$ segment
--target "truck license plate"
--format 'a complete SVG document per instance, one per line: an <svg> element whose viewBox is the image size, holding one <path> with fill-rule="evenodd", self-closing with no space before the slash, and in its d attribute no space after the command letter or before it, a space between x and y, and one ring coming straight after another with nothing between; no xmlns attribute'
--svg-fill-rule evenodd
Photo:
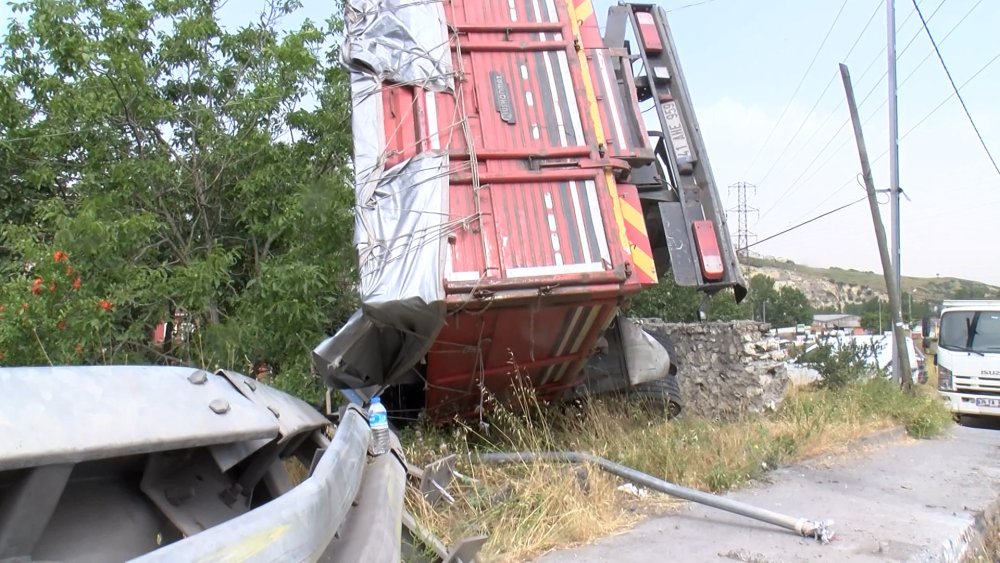
<svg viewBox="0 0 1000 563"><path fill-rule="evenodd" d="M976 407L985 407L1000 408L1000 398L976 398Z"/></svg>

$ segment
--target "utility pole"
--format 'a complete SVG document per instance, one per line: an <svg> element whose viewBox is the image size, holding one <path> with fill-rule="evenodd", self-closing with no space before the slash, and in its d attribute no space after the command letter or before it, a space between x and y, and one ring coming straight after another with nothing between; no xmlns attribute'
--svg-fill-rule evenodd
<svg viewBox="0 0 1000 563"><path fill-rule="evenodd" d="M863 176L871 212L889 298L895 347L900 353L893 358L894 373L897 369L901 379L896 380L907 389L912 388L912 381L908 354L902 352L906 349L903 329L901 299L898 282L898 273L894 271L887 245L885 230L881 218L869 160L849 72L846 65L840 63L840 69L857 143Z"/></svg>
<svg viewBox="0 0 1000 563"><path fill-rule="evenodd" d="M889 130L890 204L892 239L892 259L896 287L901 289L900 212L899 165L898 158L898 130L896 52L895 0L886 0L887 16L888 96ZM903 380L900 370L901 364L900 358L905 352L905 348L894 344L892 365L894 378L898 383Z"/></svg>

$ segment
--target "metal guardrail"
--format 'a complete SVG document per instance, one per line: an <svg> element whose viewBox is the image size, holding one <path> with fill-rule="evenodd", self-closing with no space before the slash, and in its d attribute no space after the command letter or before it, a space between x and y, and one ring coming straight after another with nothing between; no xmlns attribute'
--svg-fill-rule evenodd
<svg viewBox="0 0 1000 563"><path fill-rule="evenodd" d="M372 557L367 553L365 561L398 561L405 465L394 455L379 456L369 463L367 453L371 436L366 416L355 406L346 409L334 437L306 479L293 489L261 507L183 540L166 546L134 560L146 563L161 561L316 561L329 558L337 547L336 534L354 514L362 514L368 528L360 536L369 540L365 545L376 547L375 537L384 543ZM340 544L341 549L357 549L357 543Z"/></svg>

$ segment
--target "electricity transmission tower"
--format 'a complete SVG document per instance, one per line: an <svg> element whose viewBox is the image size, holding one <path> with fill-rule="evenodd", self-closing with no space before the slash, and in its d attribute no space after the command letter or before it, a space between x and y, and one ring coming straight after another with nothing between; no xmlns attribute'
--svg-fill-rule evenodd
<svg viewBox="0 0 1000 563"><path fill-rule="evenodd" d="M756 238L756 235L749 230L749 216L752 214L758 215L760 210L749 205L748 200L748 195L756 195L756 186L746 182L739 182L729 186L730 194L735 192L737 201L736 207L728 210L737 214L737 231L736 235L737 243L737 253L740 258L745 258L749 256L749 247L751 240Z"/></svg>

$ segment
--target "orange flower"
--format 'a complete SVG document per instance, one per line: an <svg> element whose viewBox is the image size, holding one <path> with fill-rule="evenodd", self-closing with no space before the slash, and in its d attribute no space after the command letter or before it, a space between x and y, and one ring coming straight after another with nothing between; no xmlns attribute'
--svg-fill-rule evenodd
<svg viewBox="0 0 1000 563"><path fill-rule="evenodd" d="M82 355L83 351L83 346L80 344L76 344L75 347L75 351L78 355Z"/></svg>
<svg viewBox="0 0 1000 563"><path fill-rule="evenodd" d="M49 290L51 292L55 292L57 287L55 280L50 281Z"/></svg>
<svg viewBox="0 0 1000 563"><path fill-rule="evenodd" d="M44 284L44 280L40 277L37 277L34 281L32 285L32 290L31 288L32 293L36 295L40 295Z"/></svg>
<svg viewBox="0 0 1000 563"><path fill-rule="evenodd" d="M68 265L66 267L66 275L68 276L72 275L73 271L72 266Z"/></svg>
<svg viewBox="0 0 1000 563"><path fill-rule="evenodd" d="M64 261L68 259L68 256L64 251L60 250L56 250L53 256L54 257L54 261L58 263L59 262Z"/></svg>
<svg viewBox="0 0 1000 563"><path fill-rule="evenodd" d="M105 299L101 299L98 304L100 308L101 308L106 311L110 311L113 309L113 305L109 300Z"/></svg>
<svg viewBox="0 0 1000 563"><path fill-rule="evenodd" d="M62 321L62 320L57 323L57 328L60 330L65 330L66 326L66 325L65 321Z"/></svg>
<svg viewBox="0 0 1000 563"><path fill-rule="evenodd" d="M80 277L76 276L72 284L73 289L78 290L82 287L82 282Z"/></svg>

